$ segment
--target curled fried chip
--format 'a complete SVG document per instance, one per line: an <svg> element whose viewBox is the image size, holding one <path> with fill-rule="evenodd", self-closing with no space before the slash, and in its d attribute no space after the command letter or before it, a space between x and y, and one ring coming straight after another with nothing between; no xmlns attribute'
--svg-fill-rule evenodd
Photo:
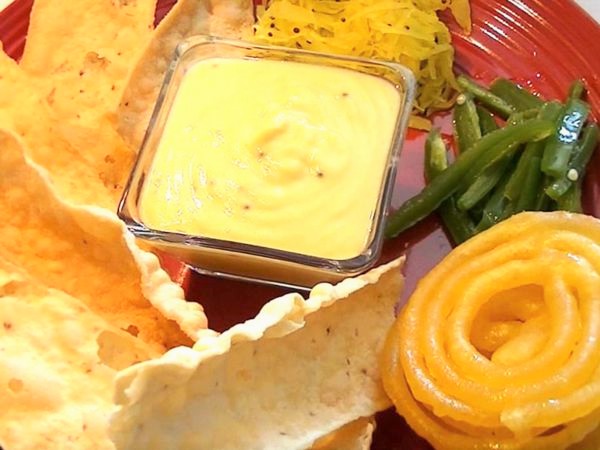
<svg viewBox="0 0 600 450"><path fill-rule="evenodd" d="M46 287L0 256L0 446L7 450L32 450L47 449L78 450L115 449L107 435L108 418L114 407L111 397L111 391L116 371L137 362L158 356L155 350L139 339L116 327L90 310L83 302L63 292Z"/></svg>
<svg viewBox="0 0 600 450"><path fill-rule="evenodd" d="M33 4L26 44L20 65L23 69L40 79L43 85L42 96L52 98L53 107L62 120L73 121L83 121L90 125L107 113L115 113L127 79L132 68L132 62L138 59L152 32L156 0L117 1L113 0L79 0L75 2L48 0L36 0Z"/></svg>
<svg viewBox="0 0 600 450"><path fill-rule="evenodd" d="M381 367L385 387L399 412L414 430L439 449L465 450L474 449L531 450L576 448L583 450L599 448L598 431L591 433L600 426L600 220L587 216L562 212L547 213L524 213L514 216L456 248L422 280L394 325L386 341Z"/></svg>
<svg viewBox="0 0 600 450"><path fill-rule="evenodd" d="M221 335L199 339L193 349L181 347L170 351L158 359L141 363L118 374L115 399L119 409L112 418L110 433L118 449L151 449L176 448L180 450L201 448L238 449L307 449L318 439L348 423L388 407L390 403L382 388L377 365L378 353L387 330L394 319L394 306L400 295L402 280L399 270L402 260L397 260L359 277L346 280L335 286L322 284L315 287L306 301L298 294L289 294L267 303L256 318L235 326Z"/></svg>
<svg viewBox="0 0 600 450"><path fill-rule="evenodd" d="M133 67L132 62L137 60L150 37L153 27L155 0L118 1L108 0L84 0L73 3L48 0L36 0L33 5L24 54L19 67L0 51L0 121L4 127L23 137L31 159L48 170L52 182L63 199L83 204L93 204L115 210L135 155L116 131L115 115L125 84Z"/></svg>
<svg viewBox="0 0 600 450"><path fill-rule="evenodd" d="M2 128L20 136L26 144L27 156L37 164L45 168L51 181L61 198L78 204L92 204L115 210L135 155L126 145L107 118L99 117L90 126L80 122L70 122L57 115L51 105L52 98L43 95L44 85L40 80L27 74L7 55L0 50L0 123Z"/></svg>
<svg viewBox="0 0 600 450"><path fill-rule="evenodd" d="M104 209L90 206L75 206L60 199L47 181L45 171L27 159L23 142L12 134L0 130L0 189L3 194L0 204L0 255L26 271L46 286L60 290L81 300L94 312L119 328L126 330L152 345L157 352L182 344L190 344L206 326L206 318L199 304L186 302L181 288L170 280L155 256L138 248L132 235L126 231L125 226L113 213Z"/></svg>
<svg viewBox="0 0 600 450"><path fill-rule="evenodd" d="M177 45L183 39L200 34L207 34L224 37L239 38L250 32L253 21L253 0L179 0L157 27L148 46L133 72L120 103L118 123L119 131L130 146L137 150L140 146L170 61Z"/></svg>

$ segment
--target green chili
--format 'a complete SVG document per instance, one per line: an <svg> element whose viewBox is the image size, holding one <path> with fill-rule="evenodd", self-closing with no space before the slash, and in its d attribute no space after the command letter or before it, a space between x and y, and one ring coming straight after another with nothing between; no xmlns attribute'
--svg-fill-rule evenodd
<svg viewBox="0 0 600 450"><path fill-rule="evenodd" d="M538 116L540 109L536 108L534 109L529 109L515 112L510 115L507 122L510 124L516 124L534 118Z"/></svg>
<svg viewBox="0 0 600 450"><path fill-rule="evenodd" d="M516 201L516 205L513 212L515 214L524 211L533 211L536 207L536 203L540 190L542 190L542 173L540 169L541 163L541 152L538 154L533 154L526 160L527 164L527 169L524 180L521 185L521 191Z"/></svg>
<svg viewBox="0 0 600 450"><path fill-rule="evenodd" d="M558 209L571 212L578 213L584 212L583 211L581 200L582 189L581 183L574 183L565 194L558 199L557 204Z"/></svg>
<svg viewBox="0 0 600 450"><path fill-rule="evenodd" d="M517 143L501 148L494 148L482 155L478 160L474 162L472 166L464 176L459 187L459 191L462 193L466 192L483 174L492 172L503 163L503 161L511 160L521 146L521 143ZM524 123L524 124L531 123L532 121L537 119L532 120ZM509 127L519 126L517 125L511 125Z"/></svg>
<svg viewBox="0 0 600 450"><path fill-rule="evenodd" d="M460 75L457 79L457 82L464 92L471 93L477 101L478 101L488 109L502 117L503 119L507 119L515 110L511 105L485 88L464 75Z"/></svg>
<svg viewBox="0 0 600 450"><path fill-rule="evenodd" d="M525 182L530 166L530 159L534 156L541 156L545 144L544 141L529 142L523 151L506 187L505 196L511 201L515 202L521 193L521 187ZM540 108L538 118L555 122L562 110L562 103L555 101L547 102Z"/></svg>
<svg viewBox="0 0 600 450"><path fill-rule="evenodd" d="M432 128L427 137L425 144L425 176L428 183L448 167L447 154L447 149L440 132L439 128Z"/></svg>
<svg viewBox="0 0 600 450"><path fill-rule="evenodd" d="M462 153L467 150L482 137L478 114L471 94L460 94L457 99L453 114L453 123L454 135L458 152Z"/></svg>
<svg viewBox="0 0 600 450"><path fill-rule="evenodd" d="M564 113L559 120L553 135L549 140L545 148L542 163L542 171L548 175L556 178L563 177L566 173L568 169L568 165L578 141L579 136L588 116L590 109L588 104L578 99L571 99L565 107Z"/></svg>
<svg viewBox="0 0 600 450"><path fill-rule="evenodd" d="M545 211L549 210L553 202L546 194L544 189L539 189L536 199L534 207L532 209L535 211ZM542 172L542 178L541 185L544 186L548 185L549 177Z"/></svg>
<svg viewBox="0 0 600 450"><path fill-rule="evenodd" d="M459 198L457 202L458 208L463 211L466 211L472 208L491 191L492 191L501 179L506 176L507 169L511 162L511 158L506 158L488 167L480 173L473 183L468 188Z"/></svg>
<svg viewBox="0 0 600 450"><path fill-rule="evenodd" d="M459 155L455 162L431 181L421 192L407 201L388 218L386 233L387 237L395 237L400 233L424 218L436 209L444 200L452 195L458 189L463 178L475 162L488 152L493 153L504 151L509 148L534 140L544 139L553 131L553 123L537 119L533 119L522 124L509 126L488 134L481 139L468 151Z"/></svg>
<svg viewBox="0 0 600 450"><path fill-rule="evenodd" d="M482 213L482 217L475 230L476 234L487 229L506 218L512 214L512 203L507 200L504 195L504 191L509 178L504 178L496 188L493 193L489 198L484 207Z"/></svg>
<svg viewBox="0 0 600 450"><path fill-rule="evenodd" d="M582 80L580 79L576 79L571 85L569 89L568 97L567 101L573 99L581 99L583 95L585 90L585 86Z"/></svg>
<svg viewBox="0 0 600 450"><path fill-rule="evenodd" d="M438 209L438 213L446 229L452 238L455 244L459 244L470 238L473 234L474 226L467 214L458 210L456 206L454 198L451 196L442 202ZM432 129L428 135L425 147L425 172L428 183L434 179L448 167L447 154L447 150L440 134L439 129Z"/></svg>
<svg viewBox="0 0 600 450"><path fill-rule="evenodd" d="M494 94L502 99L507 103L512 106L515 111L524 111L530 109L539 109L544 102L538 97L509 80L502 78L498 78L490 86L490 91Z"/></svg>
<svg viewBox="0 0 600 450"><path fill-rule="evenodd" d="M583 177L587 165L598 143L598 138L599 132L597 123L593 123L585 127L580 141L575 148L570 162L569 162L567 170L561 178L555 180L546 190L546 194L553 199L557 200L568 191L571 186L576 183Z"/></svg>
<svg viewBox="0 0 600 450"><path fill-rule="evenodd" d="M498 129L499 127L494 117L494 115L484 108L478 105L476 108L479 120L480 129L481 131L481 135L483 136L489 133Z"/></svg>

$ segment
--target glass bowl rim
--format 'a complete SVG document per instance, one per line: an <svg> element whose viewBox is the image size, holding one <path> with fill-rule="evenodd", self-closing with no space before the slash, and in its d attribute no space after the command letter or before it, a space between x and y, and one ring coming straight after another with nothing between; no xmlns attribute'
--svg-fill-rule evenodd
<svg viewBox="0 0 600 450"><path fill-rule="evenodd" d="M188 249L207 249L294 264L327 271L351 275L360 273L372 267L381 253L384 237L385 221L389 208L395 179L397 163L403 143L415 93L415 79L410 69L396 62L387 61L258 43L209 35L197 35L184 39L178 43L168 67L139 151L118 205L117 214L132 234L150 243L155 242L165 247L182 246ZM206 45L223 45L249 50L262 50L264 54L248 57L235 57L243 59L269 59L269 52L275 52L309 59L303 63L315 64L319 61L325 62L352 63L384 68L394 73L402 82L402 87L394 83L394 88L403 92L403 100L397 116L392 140L389 145L388 156L382 179L382 188L380 189L371 223L373 230L362 251L356 256L345 259L339 259L316 256L263 246L184 233L154 229L133 218L127 206L127 201L131 191L135 173L139 170L139 165L142 154L146 151L149 138L155 127L174 76L185 55L193 49ZM358 69L345 69L368 73ZM384 79L382 75L369 74Z"/></svg>

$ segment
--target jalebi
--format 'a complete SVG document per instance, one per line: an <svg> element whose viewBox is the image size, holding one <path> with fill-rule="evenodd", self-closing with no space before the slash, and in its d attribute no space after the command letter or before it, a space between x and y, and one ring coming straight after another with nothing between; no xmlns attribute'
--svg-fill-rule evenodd
<svg viewBox="0 0 600 450"><path fill-rule="evenodd" d="M587 216L562 212L548 213L521 213L478 235L455 249L421 281L388 335L381 362L384 385L399 412L414 430L439 450L508 449L600 449L600 220Z"/></svg>

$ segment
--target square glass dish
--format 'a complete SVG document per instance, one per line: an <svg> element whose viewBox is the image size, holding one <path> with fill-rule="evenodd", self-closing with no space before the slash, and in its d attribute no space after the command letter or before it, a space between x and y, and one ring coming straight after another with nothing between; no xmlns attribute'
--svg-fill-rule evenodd
<svg viewBox="0 0 600 450"><path fill-rule="evenodd" d="M163 252L174 255L198 271L213 275L304 288L320 282L333 282L369 270L380 256L384 235L384 226L394 183L397 163L413 101L416 86L411 72L399 64L256 44L199 35L181 42L169 67L139 154L118 207L118 214L135 236Z"/></svg>

